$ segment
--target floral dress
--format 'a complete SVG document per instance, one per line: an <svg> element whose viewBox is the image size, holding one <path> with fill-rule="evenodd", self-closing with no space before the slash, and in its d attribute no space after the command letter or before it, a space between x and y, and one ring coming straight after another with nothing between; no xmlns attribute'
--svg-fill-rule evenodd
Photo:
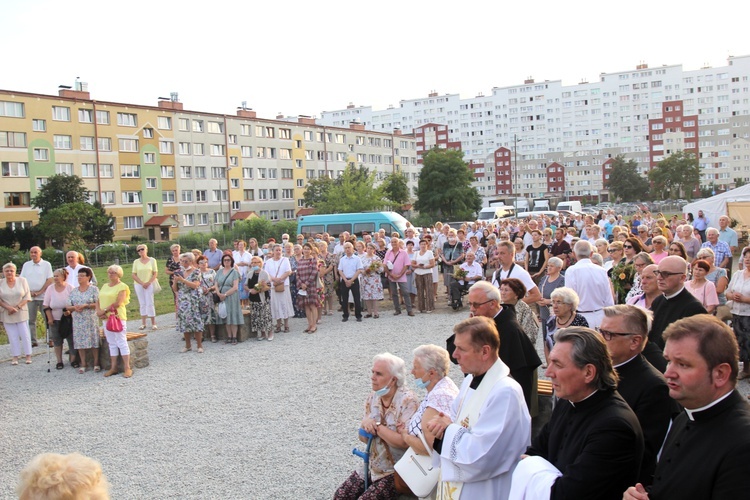
<svg viewBox="0 0 750 500"><path fill-rule="evenodd" d="M100 324L96 314L96 309L85 309L81 312L73 312L73 344L76 349L81 349L98 348L100 344L99 328ZM69 302L71 306L94 304L98 303L99 299L99 289L89 283L88 289L82 293L78 287L70 291Z"/></svg>
<svg viewBox="0 0 750 500"><path fill-rule="evenodd" d="M171 255L167 259L166 265L166 269L174 273L174 272L179 271L181 267L179 261L175 261ZM170 290L174 281L174 274L169 275ZM174 290L173 293L174 295Z"/></svg>
<svg viewBox="0 0 750 500"><path fill-rule="evenodd" d="M213 301L212 293L207 291L210 288L215 284L216 270L210 269L201 275L201 281L199 290L201 291L200 298L200 311L205 325L216 323L216 314Z"/></svg>
<svg viewBox="0 0 750 500"><path fill-rule="evenodd" d="M202 332L204 329L204 322L200 307L200 295L198 289L193 289L182 282L178 282L177 287L177 331L181 333L194 332ZM200 281L201 277L201 273L198 269L194 269L186 276L186 280L191 282Z"/></svg>
<svg viewBox="0 0 750 500"><path fill-rule="evenodd" d="M296 294L295 298L296 308L303 309L307 306L313 306L317 307L319 305L318 290L318 260L313 257L308 259L303 258L296 262L297 272L297 284L301 286L303 284L307 285L305 295Z"/></svg>
<svg viewBox="0 0 750 500"><path fill-rule="evenodd" d="M380 300L384 298L381 277L383 270L382 260L376 255L369 257L365 254L361 259L364 270L360 283L361 285L361 296L362 300ZM370 271L370 266L374 263L378 263L378 270L374 272Z"/></svg>
<svg viewBox="0 0 750 500"><path fill-rule="evenodd" d="M334 271L338 264L338 259L336 255L332 253L327 253L324 259L326 269L327 268L332 266L332 270L328 273L323 276L324 289L324 293L326 297L331 296L335 297L336 293L334 285L335 281L334 275Z"/></svg>
<svg viewBox="0 0 750 500"><path fill-rule="evenodd" d="M305 306L299 307L297 302L298 292L297 284L298 280L298 261L296 257L292 256L289 259L292 273L289 277L290 293L292 299L294 314L294 318L305 318L306 316L304 309Z"/></svg>

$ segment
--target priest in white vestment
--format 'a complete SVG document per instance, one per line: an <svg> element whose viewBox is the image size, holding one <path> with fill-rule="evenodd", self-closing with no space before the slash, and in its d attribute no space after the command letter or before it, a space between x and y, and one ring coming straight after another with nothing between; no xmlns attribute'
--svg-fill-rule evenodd
<svg viewBox="0 0 750 500"><path fill-rule="evenodd" d="M441 478L437 490L437 498L445 500L474 499L503 499L509 496L512 475L521 455L530 443L531 421L520 385L509 376L509 369L498 357L499 337L494 321L484 317L474 317L461 322L454 327L456 349L453 355L467 375L453 404L451 415L439 414L426 424L428 442L434 438L435 460L440 462Z"/></svg>

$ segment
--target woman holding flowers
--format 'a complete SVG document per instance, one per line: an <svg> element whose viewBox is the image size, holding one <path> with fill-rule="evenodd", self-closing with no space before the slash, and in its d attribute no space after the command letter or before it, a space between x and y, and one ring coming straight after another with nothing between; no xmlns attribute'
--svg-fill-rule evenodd
<svg viewBox="0 0 750 500"><path fill-rule="evenodd" d="M375 243L368 243L366 249L365 255L361 257L364 273L361 279L361 293L367 309L366 318L372 317L379 318L378 305L378 301L384 299L381 277L383 270L383 264L381 259L375 254L376 248Z"/></svg>

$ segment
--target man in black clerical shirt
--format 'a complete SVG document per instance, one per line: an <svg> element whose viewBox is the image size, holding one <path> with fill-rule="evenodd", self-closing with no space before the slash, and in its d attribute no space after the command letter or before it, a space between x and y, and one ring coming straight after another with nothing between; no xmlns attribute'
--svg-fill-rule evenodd
<svg viewBox="0 0 750 500"><path fill-rule="evenodd" d="M663 295L656 298L652 303L653 321L649 334L648 343L644 349L643 354L650 363L663 373L667 367L661 352L664 347L662 334L669 325L679 319L707 312L700 302L684 287L687 276L688 263L679 256L668 256L661 260L655 273L657 277L657 286Z"/></svg>
<svg viewBox="0 0 750 500"><path fill-rule="evenodd" d="M651 484L651 480L656 464L656 456L663 443L673 415L679 411L679 407L670 397L666 381L662 374L647 361L641 354L647 338L651 313L641 308L631 305L617 305L604 308L604 317L598 330L605 341L619 379L617 390L637 416L643 432L645 446L639 481L644 484Z"/></svg>
<svg viewBox="0 0 750 500"><path fill-rule="evenodd" d="M674 420L659 455L652 486L648 489L639 483L625 491L624 500L698 499L725 499L746 498L750 487L750 406L736 389L738 370L738 346L732 330L713 316L697 315L678 321L666 329L664 356L668 363L665 375L671 396L685 408Z"/></svg>
<svg viewBox="0 0 750 500"><path fill-rule="evenodd" d="M637 417L616 390L618 379L605 343L596 331L581 327L568 327L555 333L556 343L550 354L548 367L545 373L550 379L559 400L550 420L533 440L527 451L527 455L542 457L562 474L552 482L549 498L553 500L569 499L619 500L630 481L638 476L644 449L643 435Z"/></svg>

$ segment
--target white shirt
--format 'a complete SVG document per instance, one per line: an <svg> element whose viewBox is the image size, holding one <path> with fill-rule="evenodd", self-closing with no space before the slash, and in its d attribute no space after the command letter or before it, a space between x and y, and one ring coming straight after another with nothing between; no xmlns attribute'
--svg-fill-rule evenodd
<svg viewBox="0 0 750 500"><path fill-rule="evenodd" d="M595 264L589 259L581 259L567 270L565 276L565 286L571 288L579 295L579 301L578 312L587 312L596 311L614 304L609 278L606 271L602 267Z"/></svg>
<svg viewBox="0 0 750 500"><path fill-rule="evenodd" d="M23 264L20 276L26 279L31 292L35 292L41 290L48 279L53 278L53 273L51 265L48 261L41 259L38 263L34 263L32 259ZM44 299L44 295L42 294L32 298L32 300L42 301Z"/></svg>
<svg viewBox="0 0 750 500"><path fill-rule="evenodd" d="M513 264L508 271L504 270L501 268L494 272L492 284L499 288L499 282L507 278L513 278L518 279L523 283L527 290L527 294L533 289L537 287L529 273L519 265Z"/></svg>
<svg viewBox="0 0 750 500"><path fill-rule="evenodd" d="M467 272L467 277L478 276L481 278L483 274L482 266L475 261L470 266L467 261L460 265L460 268ZM476 280L467 281L471 284L475 284ZM465 280L461 280L459 282L461 283Z"/></svg>

